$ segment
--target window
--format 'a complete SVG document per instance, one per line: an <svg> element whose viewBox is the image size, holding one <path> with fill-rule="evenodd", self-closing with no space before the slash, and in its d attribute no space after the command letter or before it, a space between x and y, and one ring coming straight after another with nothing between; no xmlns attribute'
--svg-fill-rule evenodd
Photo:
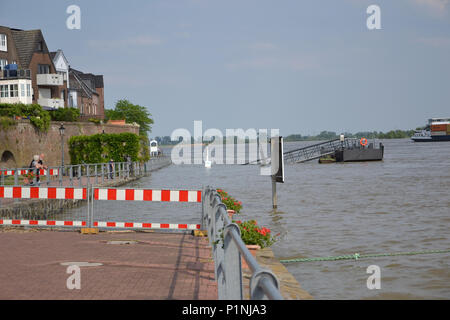
<svg viewBox="0 0 450 320"><path fill-rule="evenodd" d="M25 84L21 84L21 89L20 87L21 95L20 93L21 97L25 97Z"/></svg>
<svg viewBox="0 0 450 320"><path fill-rule="evenodd" d="M31 85L29 84L27 84L27 97L30 97L31 95Z"/></svg>
<svg viewBox="0 0 450 320"><path fill-rule="evenodd" d="M9 97L8 85L0 85L0 96L1 98L5 98Z"/></svg>
<svg viewBox="0 0 450 320"><path fill-rule="evenodd" d="M39 64L38 67L38 74L49 74L50 72L50 67L49 65L45 65Z"/></svg>
<svg viewBox="0 0 450 320"><path fill-rule="evenodd" d="M5 34L0 34L0 51L7 51L7 38Z"/></svg>
<svg viewBox="0 0 450 320"><path fill-rule="evenodd" d="M4 65L5 67L8 63L9 62L5 59L0 59L0 69L3 70L4 70Z"/></svg>
<svg viewBox="0 0 450 320"><path fill-rule="evenodd" d="M10 97L18 97L18 85L16 84L11 84L10 87Z"/></svg>

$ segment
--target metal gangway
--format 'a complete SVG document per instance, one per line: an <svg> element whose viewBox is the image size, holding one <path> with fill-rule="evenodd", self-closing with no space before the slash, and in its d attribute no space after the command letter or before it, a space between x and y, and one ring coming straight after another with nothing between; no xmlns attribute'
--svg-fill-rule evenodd
<svg viewBox="0 0 450 320"><path fill-rule="evenodd" d="M336 150L345 149L349 149L354 148L357 144L357 139L353 138L345 138L342 142L339 138L335 139L292 150L284 152L284 158L285 162L289 162L300 163L320 158L320 157L335 153Z"/></svg>

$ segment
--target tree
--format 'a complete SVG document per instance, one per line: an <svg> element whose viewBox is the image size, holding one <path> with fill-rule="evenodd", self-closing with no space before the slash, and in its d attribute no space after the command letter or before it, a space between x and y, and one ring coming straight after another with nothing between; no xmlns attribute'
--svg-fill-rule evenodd
<svg viewBox="0 0 450 320"><path fill-rule="evenodd" d="M147 136L147 132L150 131L151 133L151 126L154 122L151 116L146 107L138 105L132 104L129 100L123 99L116 102L115 109L109 109L105 110L105 120L118 120L125 119L125 123L136 123L140 125L140 135Z"/></svg>

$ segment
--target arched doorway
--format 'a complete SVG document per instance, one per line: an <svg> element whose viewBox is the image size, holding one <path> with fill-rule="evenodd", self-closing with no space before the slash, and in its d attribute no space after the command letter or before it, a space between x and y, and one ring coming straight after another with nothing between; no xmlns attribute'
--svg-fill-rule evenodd
<svg viewBox="0 0 450 320"><path fill-rule="evenodd" d="M1 166L10 167L14 167L16 166L16 162L13 153L7 150L2 153L0 161L1 165Z"/></svg>

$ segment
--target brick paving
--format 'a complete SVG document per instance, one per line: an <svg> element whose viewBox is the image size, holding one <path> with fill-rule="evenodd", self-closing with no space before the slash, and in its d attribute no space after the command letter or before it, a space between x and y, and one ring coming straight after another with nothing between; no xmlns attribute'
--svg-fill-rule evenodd
<svg viewBox="0 0 450 320"><path fill-rule="evenodd" d="M192 300L217 299L217 287L214 277L214 269L211 257L211 250L206 239L192 236L191 234L136 232L114 233L104 232L94 235L84 235L74 231L59 231L11 229L0 228L0 299L65 299L173 299ZM60 264L65 262L81 262L100 263L104 265L81 267L81 289L68 290L66 283L70 274L66 273L67 267ZM113 240L138 241L131 244L107 244Z"/></svg>

